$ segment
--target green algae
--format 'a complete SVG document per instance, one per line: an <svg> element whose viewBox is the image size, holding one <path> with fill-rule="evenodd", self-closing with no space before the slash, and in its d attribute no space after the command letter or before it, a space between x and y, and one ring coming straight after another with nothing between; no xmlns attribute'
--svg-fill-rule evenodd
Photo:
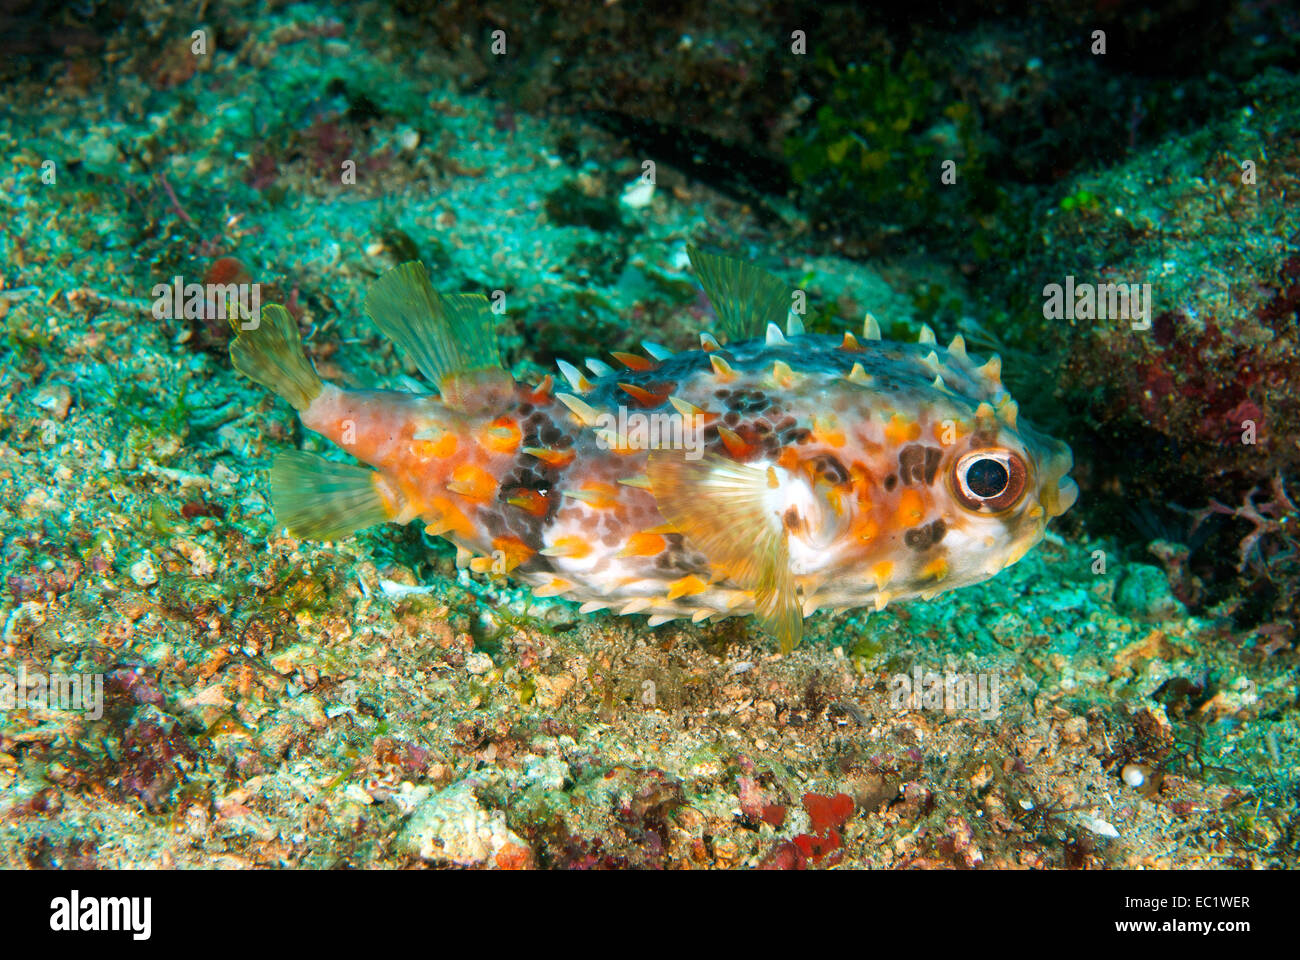
<svg viewBox="0 0 1300 960"><path fill-rule="evenodd" d="M860 217L938 235L958 223L968 234L976 255L984 259L991 252L984 219L1001 207L1002 197L986 173L976 113L959 99L944 103L930 67L910 50L894 65L884 62L839 66L823 56L817 64L830 80L829 89L814 118L786 140L784 146L794 180L804 190L805 202L816 215L844 223Z"/></svg>

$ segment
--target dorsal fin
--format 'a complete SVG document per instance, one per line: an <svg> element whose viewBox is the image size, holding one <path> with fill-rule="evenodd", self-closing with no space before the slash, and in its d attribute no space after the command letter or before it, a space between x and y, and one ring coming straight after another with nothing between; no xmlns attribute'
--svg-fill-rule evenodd
<svg viewBox="0 0 1300 960"><path fill-rule="evenodd" d="M649 453L646 476L661 515L707 557L719 575L755 593L756 615L762 627L778 639L782 652L789 652L798 643L802 632L802 614L790 565L788 533L774 505L776 475L769 470L740 463L712 454L696 460L687 459L680 451L656 450Z"/></svg>
<svg viewBox="0 0 1300 960"><path fill-rule="evenodd" d="M687 252L698 279L719 318L720 329L731 342L763 336L769 324L776 324L778 329L789 313L791 302L789 290L779 278L753 265L731 257L703 252L693 245L687 245Z"/></svg>
<svg viewBox="0 0 1300 960"><path fill-rule="evenodd" d="M513 381L501 367L494 332L493 316L487 298L480 294L439 295L432 287L424 264L412 260L387 271L367 292L364 309L378 328L415 362L422 375L439 389L445 403L463 408L473 405L482 394L512 387Z"/></svg>

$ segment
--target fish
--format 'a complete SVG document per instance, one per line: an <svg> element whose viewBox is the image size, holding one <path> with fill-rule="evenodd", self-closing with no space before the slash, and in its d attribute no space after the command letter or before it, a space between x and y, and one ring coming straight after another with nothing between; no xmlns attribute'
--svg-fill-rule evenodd
<svg viewBox="0 0 1300 960"><path fill-rule="evenodd" d="M347 463L299 450L280 452L269 471L270 500L276 521L299 539L333 541L385 522L413 523L455 545L461 566L526 582L536 596L575 600L584 614L600 610L647 615L651 626L687 617L695 623L751 614L787 653L801 641L805 618L820 610L872 609L981 582L1019 561L1078 497L1069 445L1030 426L1001 382L1001 358L972 359L960 334L942 348L927 325L915 344L886 340L869 312L859 335L806 333L786 283L754 264L690 245L687 256L716 316L715 332L701 332L699 349L674 351L645 340L642 353L617 352L579 367L561 359L558 372L532 384L517 382L501 363L490 302L480 294L438 294L420 261L404 262L380 276L366 294L363 311L434 389L424 392L345 389L322 380L304 352L296 322L281 304L266 304L258 322L238 324L229 350L234 368L292 404L304 427L330 440L360 463Z"/></svg>

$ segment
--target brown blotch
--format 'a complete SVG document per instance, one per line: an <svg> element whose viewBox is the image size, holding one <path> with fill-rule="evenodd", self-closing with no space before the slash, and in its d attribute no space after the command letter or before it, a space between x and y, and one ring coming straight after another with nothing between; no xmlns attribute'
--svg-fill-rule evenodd
<svg viewBox="0 0 1300 960"><path fill-rule="evenodd" d="M938 448L924 446L920 444L910 444L900 451L898 459L901 478L906 486L922 480L926 486L933 484L943 454Z"/></svg>
<svg viewBox="0 0 1300 960"><path fill-rule="evenodd" d="M829 454L820 454L812 459L813 470L817 475L833 485L839 485L847 482L849 478L848 471L839 459Z"/></svg>
<svg viewBox="0 0 1300 960"><path fill-rule="evenodd" d="M918 550L925 550L941 542L946 533L946 525L943 519L939 518L924 526L913 528L906 531L904 535L904 541L908 547Z"/></svg>

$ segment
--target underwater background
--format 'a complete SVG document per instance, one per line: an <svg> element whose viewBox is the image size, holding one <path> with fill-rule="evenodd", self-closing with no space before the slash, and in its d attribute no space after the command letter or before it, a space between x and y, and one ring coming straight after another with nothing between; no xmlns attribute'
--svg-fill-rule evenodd
<svg viewBox="0 0 1300 960"><path fill-rule="evenodd" d="M1300 14L1276 2L813 3L695 2L46 3L0 0L0 863L11 867L615 867L1254 868L1298 865L1300 750L1296 672L1300 443ZM1024 559L990 581L931 599L808 619L802 645L787 657L747 619L659 625L539 598L507 578L457 568L455 549L412 526L383 525L334 544L294 540L273 522L265 478L275 451L306 442L293 410L231 369L227 320L173 310L172 284L257 284L262 301L286 304L321 375L349 387L404 388L415 372L360 310L367 286L394 263L422 259L442 292L505 292L498 342L515 378L535 383L565 360L634 349L642 339L689 350L714 319L684 254L689 242L756 262L807 293L809 332L858 332L870 311L888 339L916 341L924 326L1003 358L1003 378L1026 418L1072 446L1080 500ZM1147 317L1048 316L1044 291L1076 283L1151 285ZM979 693L974 702L898 698L937 679Z"/></svg>

